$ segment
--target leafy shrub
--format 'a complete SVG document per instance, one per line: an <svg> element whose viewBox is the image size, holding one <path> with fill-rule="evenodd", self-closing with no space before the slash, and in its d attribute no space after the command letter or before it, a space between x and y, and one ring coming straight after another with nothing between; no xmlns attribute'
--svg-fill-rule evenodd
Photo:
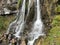
<svg viewBox="0 0 60 45"><path fill-rule="evenodd" d="M60 15L56 15L53 20L52 25L55 26L60 26Z"/></svg>
<svg viewBox="0 0 60 45"><path fill-rule="evenodd" d="M56 7L55 11L58 12L60 12L60 5L57 6L59 7Z"/></svg>

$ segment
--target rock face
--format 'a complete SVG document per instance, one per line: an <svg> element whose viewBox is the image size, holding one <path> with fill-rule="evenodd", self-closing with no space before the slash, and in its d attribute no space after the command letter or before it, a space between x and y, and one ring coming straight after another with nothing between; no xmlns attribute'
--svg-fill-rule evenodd
<svg viewBox="0 0 60 45"><path fill-rule="evenodd" d="M15 11L16 10L16 6L18 1L16 0L0 0L0 15L6 14L10 14L12 12L10 11Z"/></svg>

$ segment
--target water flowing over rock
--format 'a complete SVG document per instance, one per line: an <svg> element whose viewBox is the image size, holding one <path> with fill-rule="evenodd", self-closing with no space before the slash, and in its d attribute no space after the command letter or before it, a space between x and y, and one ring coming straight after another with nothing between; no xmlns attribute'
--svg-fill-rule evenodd
<svg viewBox="0 0 60 45"><path fill-rule="evenodd" d="M49 5L48 4L46 5L43 4L42 2L47 3L45 2L46 0L44 1L44 0L28 0L28 1L27 0L22 0L22 3L21 4L22 4L21 8L19 8L17 13L17 17L16 20L11 23L11 22L7 31L6 34L9 34L12 31L13 34L15 38L16 37L16 38L21 40L22 37L27 38L27 40L28 42L26 43L26 45L34 45L36 40L36 41L39 37L41 37L41 36L45 36L45 32L44 32L44 24L42 19L43 19L43 17L42 16L44 16L45 14L47 15L46 13L47 11L50 12L51 11L51 7L50 7L50 10L49 9L47 9ZM29 3L27 4L27 11L26 11L26 1ZM51 13L48 13L50 17ZM46 12L44 11L46 7ZM45 22L48 22L48 21L46 21L46 19L45 19ZM46 6L44 8L41 7ZM50 6L52 6L51 4ZM44 18L46 18L45 16ZM10 45L12 45L11 43ZM41 11L41 10L43 10ZM25 14L25 13L27 13ZM25 29L25 28L27 28ZM44 10L43 9L44 9ZM48 19L48 18L47 18ZM50 23L50 22L49 22ZM48 24L47 24L48 25ZM26 31L27 30L27 31ZM25 32L26 31L26 32ZM26 33L27 32L27 33Z"/></svg>
<svg viewBox="0 0 60 45"><path fill-rule="evenodd" d="M32 30L30 33L31 34L27 34L30 36L27 36L31 39L28 41L28 45L33 45L35 40L39 38L39 36L43 36L44 35L43 30L43 23L41 19L41 12L40 5L40 1L39 0L35 1L37 2L36 9L37 7L37 18L33 25Z"/></svg>
<svg viewBox="0 0 60 45"><path fill-rule="evenodd" d="M19 23L21 23L17 25L19 25L19 30L18 28L19 31L14 35L17 36L19 37L19 35L22 31L22 30L24 27L24 22L25 10L25 0L24 0L22 6L20 15L22 16L19 18Z"/></svg>
<svg viewBox="0 0 60 45"><path fill-rule="evenodd" d="M24 0L22 5L21 10L18 10L22 12L20 13L19 11L19 16L18 14L19 18L17 22L17 26L18 25L15 30L16 33L14 35L19 38L20 36L19 37L20 33L21 32L22 32L23 27L24 29L24 22L25 10L24 12L25 8L25 0ZM10 23L12 24L16 23L16 20L14 23ZM10 27L13 25L9 26ZM8 27L8 29L9 29L9 28ZM9 30L8 31L9 33Z"/></svg>
<svg viewBox="0 0 60 45"><path fill-rule="evenodd" d="M28 42L27 45L33 45L36 39L38 39L40 36L44 36L45 35L43 31L43 28L44 28L43 22L42 22L42 19L41 19L41 8L40 8L40 1L39 0L35 0L32 2L32 0L29 0L29 4L28 4L28 12L27 12L27 15L25 15L25 4L27 4L25 3L26 2L26 0L23 0L22 6L21 9L19 9L16 20L10 24L6 34L9 34L10 30L11 30L16 33L13 33L14 36L17 38L21 38L22 36L25 37L23 35L24 28L26 23L25 21L28 21L24 19L28 18L27 15L29 15L29 13L31 9L30 9L33 4L33 3L36 5L34 7L35 7L35 11L36 12L34 18L36 19L33 24L32 24L31 31L30 33L28 33L27 38L28 38ZM13 26L14 27L15 26L15 28L10 29ZM10 45L11 45L11 42ZM31 3L32 2L32 4ZM26 16L26 18L25 17ZM31 4L31 5L30 4ZM14 30L14 31L13 30ZM28 31L29 31L29 30Z"/></svg>

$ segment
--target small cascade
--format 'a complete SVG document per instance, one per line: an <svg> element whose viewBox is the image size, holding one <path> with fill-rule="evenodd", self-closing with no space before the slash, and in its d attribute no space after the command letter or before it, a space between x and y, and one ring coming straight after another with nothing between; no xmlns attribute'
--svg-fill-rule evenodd
<svg viewBox="0 0 60 45"><path fill-rule="evenodd" d="M28 2L28 6L27 10L28 9L26 18L26 20L29 15L30 10L33 4L34 0L29 0Z"/></svg>
<svg viewBox="0 0 60 45"><path fill-rule="evenodd" d="M24 23L22 23L19 27L19 31L16 32L16 34L13 34L18 38L20 38L20 33L22 32Z"/></svg>
<svg viewBox="0 0 60 45"><path fill-rule="evenodd" d="M22 32L24 27L24 23L25 11L25 0L23 0L23 4L22 5L21 10L18 11L19 15L18 13L17 16L16 20L12 22L9 26L8 30L7 30L6 34L10 34L9 33L11 30L12 26L15 26L15 30L14 28L15 34L12 35L16 35L14 36L19 38L20 36L19 37L20 32ZM19 11L20 11L20 12L19 13Z"/></svg>
<svg viewBox="0 0 60 45"><path fill-rule="evenodd" d="M23 32L24 27L24 23L25 11L25 0L23 0L23 2L20 15L18 22L18 26L17 30L19 30L15 33L17 34L14 34L15 36L19 38L21 36L19 35L22 31Z"/></svg>
<svg viewBox="0 0 60 45"><path fill-rule="evenodd" d="M35 41L35 40L39 38L39 36L43 36L44 35L43 30L43 22L41 20L41 13L40 15L41 11L40 6L40 2L41 1L37 0L37 7L36 5L37 9L37 16L36 20L33 25L32 30L32 32L30 32L29 36L28 36L30 40L28 41L28 45L33 45Z"/></svg>
<svg viewBox="0 0 60 45"><path fill-rule="evenodd" d="M28 17L29 13L31 6L31 2L33 1L29 0L28 9L27 15Z"/></svg>
<svg viewBox="0 0 60 45"><path fill-rule="evenodd" d="M17 23L18 18L16 18L16 20L11 23L10 24L7 30L6 34L10 34L8 33L10 32L12 27L15 26L15 30L14 28L15 32L17 32L18 26L18 21ZM16 17L20 16L19 15L18 16L19 10Z"/></svg>

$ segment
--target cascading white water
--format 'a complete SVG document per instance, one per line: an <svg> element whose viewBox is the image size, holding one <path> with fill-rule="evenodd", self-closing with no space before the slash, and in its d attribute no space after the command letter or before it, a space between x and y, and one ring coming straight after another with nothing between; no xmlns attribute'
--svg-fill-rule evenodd
<svg viewBox="0 0 60 45"><path fill-rule="evenodd" d="M16 31L18 27L19 26L15 24L17 23L17 19L18 19L17 17L16 20L11 23L10 24L7 30L6 34L10 34L9 33L12 27L16 25L16 27L15 26L16 30L14 28L15 32L16 32ZM18 17L18 15L16 16ZM18 14L18 13L17 12L17 14Z"/></svg>
<svg viewBox="0 0 60 45"><path fill-rule="evenodd" d="M32 30L28 35L29 40L28 41L27 45L33 45L35 41L35 40L39 38L39 36L44 36L45 34L43 32L43 26L44 26L42 21L41 18L41 11L40 4L40 0L34 0L33 1L36 1L36 5L37 3L36 7L37 11L36 9L37 14L35 15L37 15L36 20L33 25L32 29L30 30ZM20 11L19 9L20 13L19 11L20 14L17 15L18 19L17 19L13 22L11 23L8 29L7 34L8 34L10 29L12 25L17 24L16 26L15 33L16 31L15 35L14 33L15 37L20 38L21 37L20 33L22 33L24 28L25 20L24 21L25 15L25 6L26 0L23 0L22 6ZM27 15L29 15L29 13L32 3L31 5L32 2L32 0L29 0L28 9ZM26 18L27 18L27 17L26 16ZM26 21L27 21L27 20L26 19ZM11 44L10 43L10 45L11 45Z"/></svg>
<svg viewBox="0 0 60 45"><path fill-rule="evenodd" d="M32 0L29 0L28 7L27 17L29 15L30 7L31 9L31 4Z"/></svg>
<svg viewBox="0 0 60 45"><path fill-rule="evenodd" d="M15 33L17 34L13 34L18 38L20 38L20 34L19 36L20 32L22 32L22 30L24 27L23 28L24 23L23 23L18 27L19 29L20 30Z"/></svg>
<svg viewBox="0 0 60 45"><path fill-rule="evenodd" d="M15 26L15 24L17 20L16 20L10 24L8 29L6 33L7 34L9 34L10 29L14 24Z"/></svg>
<svg viewBox="0 0 60 45"><path fill-rule="evenodd" d="M33 45L35 40L39 38L39 36L43 36L44 35L43 30L43 22L41 20L41 11L40 6L40 2L41 1L37 0L37 7L36 5L37 9L37 18L35 22L34 23L32 30L32 32L30 32L29 36L30 40L28 41L28 45Z"/></svg>
<svg viewBox="0 0 60 45"><path fill-rule="evenodd" d="M29 0L28 5L28 10L26 18L28 17L30 10L31 6L32 7L34 0Z"/></svg>
<svg viewBox="0 0 60 45"><path fill-rule="evenodd" d="M25 24L24 20L25 14L25 1L27 0L23 0L23 2L20 15L18 22L17 21L18 26L16 30L19 30L15 33L17 34L14 34L15 36L19 38L20 37L19 34L23 31L24 27L24 22Z"/></svg>

